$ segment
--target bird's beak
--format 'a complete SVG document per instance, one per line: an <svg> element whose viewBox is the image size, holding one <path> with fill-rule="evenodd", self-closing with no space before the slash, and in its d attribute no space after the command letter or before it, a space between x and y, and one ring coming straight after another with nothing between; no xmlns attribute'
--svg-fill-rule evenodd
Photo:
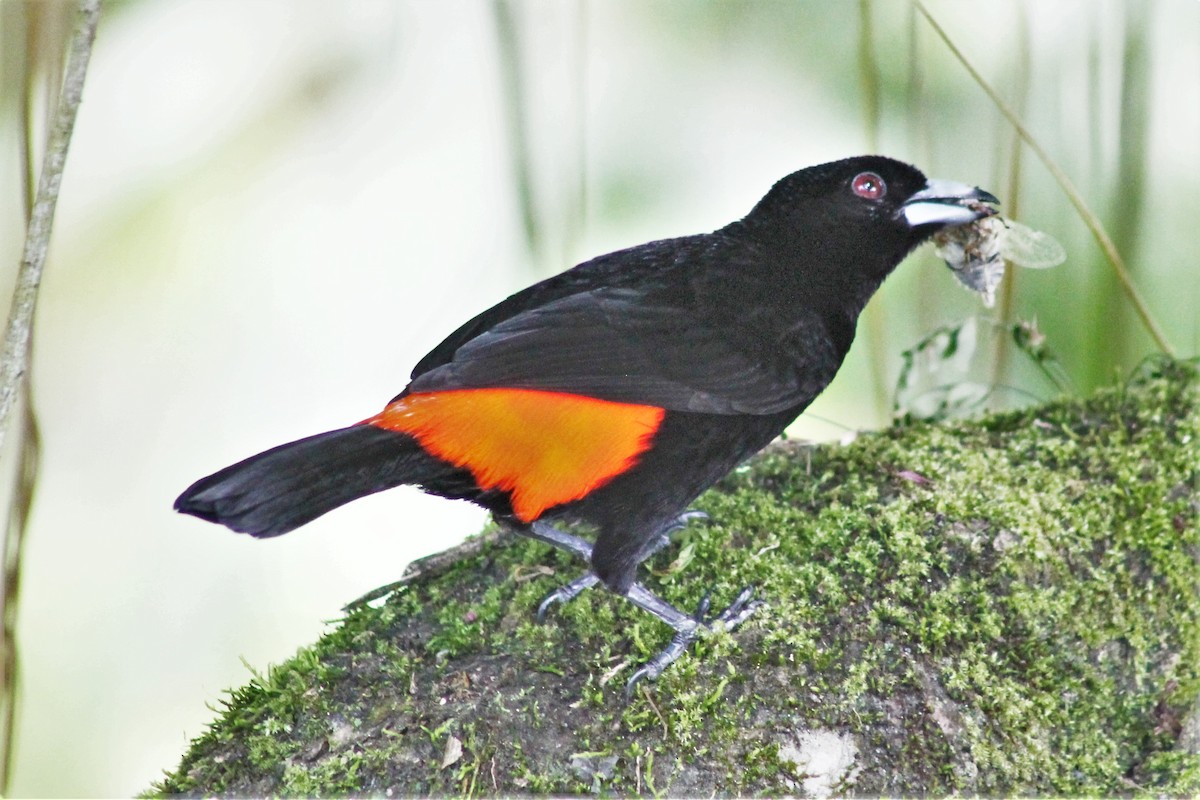
<svg viewBox="0 0 1200 800"><path fill-rule="evenodd" d="M999 200L989 192L963 183L935 179L927 181L925 188L910 197L901 207L901 212L910 229L934 224L941 227L965 224L998 213L987 204L999 204Z"/></svg>

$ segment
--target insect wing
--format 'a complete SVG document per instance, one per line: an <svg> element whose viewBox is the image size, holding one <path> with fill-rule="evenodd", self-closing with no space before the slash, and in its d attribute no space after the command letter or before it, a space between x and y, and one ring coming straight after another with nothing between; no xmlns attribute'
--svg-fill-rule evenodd
<svg viewBox="0 0 1200 800"><path fill-rule="evenodd" d="M1042 269L1056 266L1066 261L1066 252L1060 243L1048 234L1033 229L1012 220L1006 220L1006 228L999 234L1000 242L1000 252L1004 259L1025 268Z"/></svg>

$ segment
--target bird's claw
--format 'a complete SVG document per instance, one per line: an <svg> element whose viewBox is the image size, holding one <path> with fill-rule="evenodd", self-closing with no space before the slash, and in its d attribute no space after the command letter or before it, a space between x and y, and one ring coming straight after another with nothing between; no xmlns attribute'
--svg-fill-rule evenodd
<svg viewBox="0 0 1200 800"><path fill-rule="evenodd" d="M727 630L731 630L739 625L752 615L755 610L764 605L763 601L754 597L754 586L745 586L731 605L711 622L722 622Z"/></svg>
<svg viewBox="0 0 1200 800"><path fill-rule="evenodd" d="M637 684L643 680L656 681L663 671L682 655L699 635L700 626L698 623L694 628L686 631L678 631L667 646L655 656L643 665L628 681L625 688L626 699L630 699Z"/></svg>
<svg viewBox="0 0 1200 800"><path fill-rule="evenodd" d="M653 540L655 544L647 553L646 558L656 553L668 545L673 534L686 527L693 521L709 521L710 515L705 512L695 509L689 509L678 515L663 527Z"/></svg>
<svg viewBox="0 0 1200 800"><path fill-rule="evenodd" d="M688 509L677 516L674 523L683 526L693 521L707 521L711 519L708 513L698 509Z"/></svg>
<svg viewBox="0 0 1200 800"><path fill-rule="evenodd" d="M538 624L543 623L548 609L554 604L568 602L598 582L598 577L593 573L589 572L555 590L546 596L538 606L536 617Z"/></svg>
<svg viewBox="0 0 1200 800"><path fill-rule="evenodd" d="M536 620L538 624L543 624L548 610L553 604L565 602L566 598L562 594L561 590L555 590L546 596L539 605L536 612Z"/></svg>

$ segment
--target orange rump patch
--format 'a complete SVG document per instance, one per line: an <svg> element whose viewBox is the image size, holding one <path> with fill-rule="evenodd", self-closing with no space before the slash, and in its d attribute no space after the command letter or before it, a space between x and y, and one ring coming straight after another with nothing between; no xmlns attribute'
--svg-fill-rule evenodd
<svg viewBox="0 0 1200 800"><path fill-rule="evenodd" d="M509 491L514 514L525 523L536 520L547 508L582 498L633 466L649 445L665 414L662 408L600 400L578 395L537 390L496 388L453 390L409 395L393 403L366 423L412 436L429 454L470 471L480 488Z"/></svg>

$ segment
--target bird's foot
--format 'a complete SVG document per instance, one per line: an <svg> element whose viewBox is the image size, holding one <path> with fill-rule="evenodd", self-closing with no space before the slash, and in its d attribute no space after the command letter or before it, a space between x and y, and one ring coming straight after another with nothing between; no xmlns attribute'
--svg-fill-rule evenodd
<svg viewBox="0 0 1200 800"><path fill-rule="evenodd" d="M692 616L687 616L649 592L639 584L635 584L628 596L631 601L658 617L675 629L675 634L670 643L632 676L626 684L626 698L631 697L636 685L643 680L655 681L665 669L677 660L701 634L702 629L711 630L719 622L727 630L733 630L748 618L764 603L754 598L754 587L745 587L730 606L711 620L706 620L711 604L711 592L705 594Z"/></svg>
<svg viewBox="0 0 1200 800"><path fill-rule="evenodd" d="M563 585L546 596L538 606L536 617L538 624L543 623L548 610L553 604L569 602L584 591L597 583L599 579L594 573L588 572L567 584Z"/></svg>
<svg viewBox="0 0 1200 800"><path fill-rule="evenodd" d="M535 522L522 534L575 554L586 560L591 559L591 545L585 541L543 522ZM568 602L598 582L598 577L591 571L549 593L538 606L536 618L539 623L543 623L548 610L555 604ZM652 546L642 560L651 556L668 545L672 534L694 521L709 519L709 514L692 508L682 513L664 527L657 535Z"/></svg>
<svg viewBox="0 0 1200 800"><path fill-rule="evenodd" d="M690 509L681 513L673 520L665 526L660 536L665 537L669 540L670 535L683 528L694 521L707 521L711 518L708 513L697 509Z"/></svg>

